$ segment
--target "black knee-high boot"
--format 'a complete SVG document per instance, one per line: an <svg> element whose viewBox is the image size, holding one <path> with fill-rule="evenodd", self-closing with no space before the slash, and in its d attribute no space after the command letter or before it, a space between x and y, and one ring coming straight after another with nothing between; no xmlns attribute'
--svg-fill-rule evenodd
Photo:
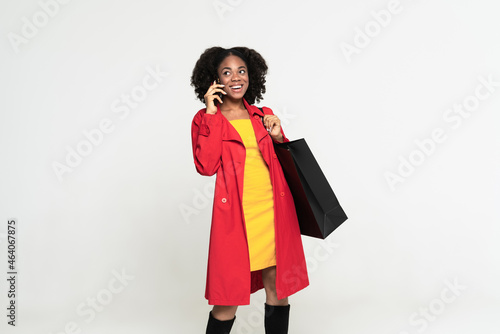
<svg viewBox="0 0 500 334"><path fill-rule="evenodd" d="M265 318L264 322L266 334L288 334L289 317L290 305L282 306L275 306L269 305L265 302Z"/></svg>
<svg viewBox="0 0 500 334"><path fill-rule="evenodd" d="M213 317L212 312L209 313L209 318L206 331L206 334L229 334L235 320L236 316L233 319L224 321L219 320Z"/></svg>

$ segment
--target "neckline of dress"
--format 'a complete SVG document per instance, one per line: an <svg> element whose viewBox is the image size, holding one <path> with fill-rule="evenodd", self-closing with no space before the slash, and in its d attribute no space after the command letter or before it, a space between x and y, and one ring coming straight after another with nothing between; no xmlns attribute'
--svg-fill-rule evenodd
<svg viewBox="0 0 500 334"><path fill-rule="evenodd" d="M233 120L229 120L229 122L238 121L243 121L241 120L250 121L250 119L235 119Z"/></svg>

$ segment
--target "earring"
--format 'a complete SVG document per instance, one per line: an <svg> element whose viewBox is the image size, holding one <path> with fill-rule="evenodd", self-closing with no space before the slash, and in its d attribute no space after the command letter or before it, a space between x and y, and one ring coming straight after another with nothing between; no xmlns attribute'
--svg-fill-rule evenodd
<svg viewBox="0 0 500 334"><path fill-rule="evenodd" d="M217 83L220 84L220 78L217 78Z"/></svg>

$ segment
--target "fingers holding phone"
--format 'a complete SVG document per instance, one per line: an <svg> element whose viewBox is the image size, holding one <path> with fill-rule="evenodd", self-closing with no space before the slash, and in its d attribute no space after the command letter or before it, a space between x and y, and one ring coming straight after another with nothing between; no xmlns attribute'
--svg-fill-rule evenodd
<svg viewBox="0 0 500 334"><path fill-rule="evenodd" d="M223 103L222 98L223 94L228 94L222 89L225 85L219 84L215 81L214 81L207 91L207 92L204 96L204 98L206 106L206 113L211 114L215 114L217 111L217 107L215 104L215 100L220 101L218 102Z"/></svg>

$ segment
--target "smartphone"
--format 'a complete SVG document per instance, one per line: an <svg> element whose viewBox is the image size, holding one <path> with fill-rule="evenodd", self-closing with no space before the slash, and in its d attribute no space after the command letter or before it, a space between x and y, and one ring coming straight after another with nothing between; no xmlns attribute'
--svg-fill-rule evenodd
<svg viewBox="0 0 500 334"><path fill-rule="evenodd" d="M222 100L224 94L219 92L217 93L216 93L221 99ZM218 84L220 84L220 81L218 77L215 77L214 81ZM216 100L216 103L221 103L216 99L215 98L214 103Z"/></svg>

